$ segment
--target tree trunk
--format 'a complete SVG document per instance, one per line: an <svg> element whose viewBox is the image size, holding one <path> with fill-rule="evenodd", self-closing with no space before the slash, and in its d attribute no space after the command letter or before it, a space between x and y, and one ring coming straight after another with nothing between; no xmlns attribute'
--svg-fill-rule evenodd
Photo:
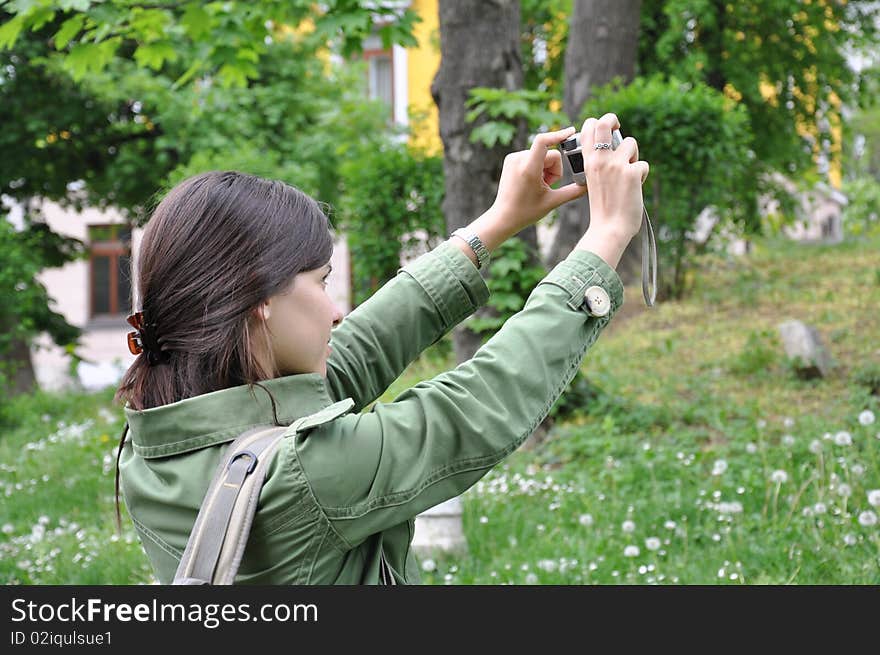
<svg viewBox="0 0 880 655"><path fill-rule="evenodd" d="M581 108L590 97L592 87L610 82L614 77L619 76L627 83L633 80L637 56L641 0L574 0L565 57L565 87L564 110L578 130L582 126ZM545 264L551 269L570 253L589 225L589 202L586 196L559 208L556 219L557 230ZM633 238L622 257L617 270L625 285L641 279L641 239ZM625 117L619 116L623 134L627 135ZM571 182L570 176L565 176L564 185ZM614 112L616 108L608 107L605 111Z"/></svg>
<svg viewBox="0 0 880 655"><path fill-rule="evenodd" d="M470 141L470 133L487 119L483 117L473 123L467 123L465 117L468 110L465 104L470 90L476 87L502 88L510 91L522 89L523 73L519 44L520 26L520 6L518 0L441 0L439 4L441 64L430 89L439 111L440 134L444 149L445 195L443 206L448 232L468 224L489 208L494 200L505 154L527 147L527 128L523 121L519 126L512 144L490 147ZM459 327L452 332L457 363L469 360L480 346L480 337L467 328ZM538 264L537 234L533 225L516 235L534 247L536 255L531 263ZM489 316L489 309L483 307L476 312L477 316ZM488 277L488 271L482 271L484 279Z"/></svg>
<svg viewBox="0 0 880 655"><path fill-rule="evenodd" d="M37 390L37 385L28 341L20 339L14 339L11 343L9 350L0 354L0 400L22 394L31 393ZM0 317L0 325L8 320L14 320L11 316Z"/></svg>

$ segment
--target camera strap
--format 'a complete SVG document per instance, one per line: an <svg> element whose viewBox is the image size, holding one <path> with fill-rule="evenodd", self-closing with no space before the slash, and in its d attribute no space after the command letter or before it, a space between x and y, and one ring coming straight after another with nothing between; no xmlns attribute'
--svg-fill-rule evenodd
<svg viewBox="0 0 880 655"><path fill-rule="evenodd" d="M642 238L642 283L643 293L647 306L653 306L656 298L657 284L656 286L657 266L657 259L655 238L652 227L646 208L643 207ZM649 295L648 286L648 269L652 268L652 274L651 283L652 289Z"/></svg>

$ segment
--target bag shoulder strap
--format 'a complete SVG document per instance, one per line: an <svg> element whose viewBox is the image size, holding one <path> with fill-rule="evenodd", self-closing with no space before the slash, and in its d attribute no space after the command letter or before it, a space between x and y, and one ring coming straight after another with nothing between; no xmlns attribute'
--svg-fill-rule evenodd
<svg viewBox="0 0 880 655"><path fill-rule="evenodd" d="M347 398L310 415L299 418L288 426L258 426L243 433L228 447L210 483L173 580L172 585L232 584L241 562L268 467L283 437L288 436L329 421L349 411L354 406L354 400Z"/></svg>

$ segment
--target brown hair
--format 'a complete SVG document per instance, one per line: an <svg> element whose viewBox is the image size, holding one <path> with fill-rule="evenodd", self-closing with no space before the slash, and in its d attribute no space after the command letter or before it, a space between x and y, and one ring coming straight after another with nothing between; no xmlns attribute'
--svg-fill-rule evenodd
<svg viewBox="0 0 880 655"><path fill-rule="evenodd" d="M255 385L263 389L271 400L275 425L279 425L274 397L258 381L276 377L279 372L272 356L265 322L252 320L252 310L272 295L282 292L299 272L317 269L329 261L334 244L329 220L318 203L303 192L283 182L234 171L211 171L187 178L170 190L156 207L145 228L139 250L136 277L144 319L153 325L161 347L170 353L166 364L150 366L145 354L138 356L123 376L113 400L141 411L217 390L247 384L253 396ZM129 426L126 422L120 439L116 470L116 513L119 526L119 459ZM265 347L254 347L257 338Z"/></svg>

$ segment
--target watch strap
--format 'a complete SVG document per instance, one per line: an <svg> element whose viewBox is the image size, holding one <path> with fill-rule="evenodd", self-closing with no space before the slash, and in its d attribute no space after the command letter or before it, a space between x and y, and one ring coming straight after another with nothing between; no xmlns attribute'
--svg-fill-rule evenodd
<svg viewBox="0 0 880 655"><path fill-rule="evenodd" d="M452 232L450 236L457 236L467 242L475 253L477 260L477 268L482 269L486 267L490 259L490 254L488 250L475 232L466 228L458 228Z"/></svg>

